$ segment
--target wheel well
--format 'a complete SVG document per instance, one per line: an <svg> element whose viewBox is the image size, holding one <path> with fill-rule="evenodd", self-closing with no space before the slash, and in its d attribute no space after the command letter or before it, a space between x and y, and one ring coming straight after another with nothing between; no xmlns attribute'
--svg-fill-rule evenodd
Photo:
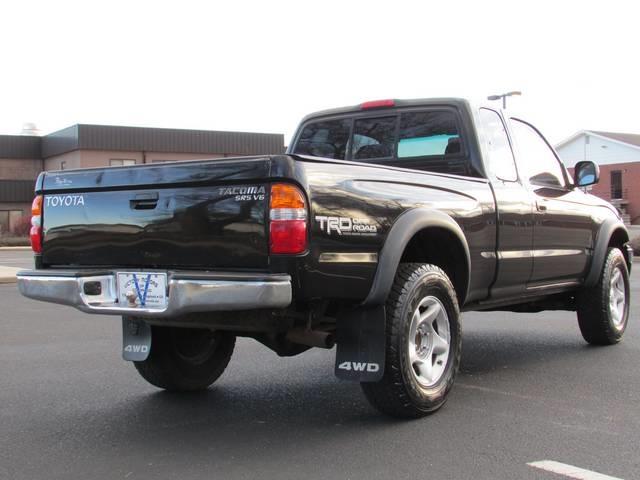
<svg viewBox="0 0 640 480"><path fill-rule="evenodd" d="M621 228L617 228L612 234L609 240L608 244L608 248L613 247L619 248L622 252L626 260L628 267L633 260L628 257L629 253L624 246L629 240L627 232Z"/></svg>
<svg viewBox="0 0 640 480"><path fill-rule="evenodd" d="M629 239L627 233L622 229L618 227L612 234L609 240L608 247L617 247L622 249L624 245Z"/></svg>
<svg viewBox="0 0 640 480"><path fill-rule="evenodd" d="M465 251L457 235L447 229L436 227L429 227L418 232L414 235L404 249L400 262L405 263L411 262L432 264L441 268L450 278L462 307L467 294L468 278L468 265Z"/></svg>

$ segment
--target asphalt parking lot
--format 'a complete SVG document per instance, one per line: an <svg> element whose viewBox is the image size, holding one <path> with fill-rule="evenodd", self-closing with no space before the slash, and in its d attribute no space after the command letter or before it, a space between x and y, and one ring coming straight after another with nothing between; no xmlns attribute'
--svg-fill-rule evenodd
<svg viewBox="0 0 640 480"><path fill-rule="evenodd" d="M357 384L342 383L333 377L333 351L314 350L295 358L282 359L255 342L241 339L225 375L207 393L184 395L163 393L145 383L131 366L120 359L121 331L118 318L84 315L72 309L23 299L12 285L0 286L0 479L160 479L297 479L531 479L567 479L526 465L540 460L552 460L628 480L640 477L640 368L640 327L637 321L640 293L640 273L634 271L632 320L623 343L614 347L592 348L582 341L573 312L548 312L537 314L488 313L464 315L464 352L461 372L448 403L439 413L418 421L398 421L381 416L367 404Z"/></svg>

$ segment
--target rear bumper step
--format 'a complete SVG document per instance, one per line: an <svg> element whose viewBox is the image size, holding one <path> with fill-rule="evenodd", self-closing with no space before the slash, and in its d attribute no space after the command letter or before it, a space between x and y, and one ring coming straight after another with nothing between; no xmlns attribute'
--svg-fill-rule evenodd
<svg viewBox="0 0 640 480"><path fill-rule="evenodd" d="M255 274L184 271L145 271L145 273L167 273L168 293L166 306L154 308L140 306L134 307L124 306L118 302L116 271L29 270L17 272L17 284L22 295L37 300L72 306L87 313L114 315L127 315L151 318L173 317L195 312L227 311L261 309L274 309L287 307L292 301L291 277L287 275L275 274ZM86 293L85 284L90 282L93 288L96 282L100 284L99 293L92 296Z"/></svg>

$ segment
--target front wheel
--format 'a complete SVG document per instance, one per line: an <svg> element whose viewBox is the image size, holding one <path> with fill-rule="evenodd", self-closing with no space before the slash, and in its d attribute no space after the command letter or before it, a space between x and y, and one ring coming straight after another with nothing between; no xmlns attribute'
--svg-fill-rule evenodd
<svg viewBox="0 0 640 480"><path fill-rule="evenodd" d="M384 413L400 417L420 417L436 411L443 405L452 386L459 366L461 355L461 330L459 309L455 291L447 275L437 266L425 264L408 263L400 265L386 305L386 364L384 376L379 382L361 384L366 397L373 406Z"/></svg>
<svg viewBox="0 0 640 480"><path fill-rule="evenodd" d="M163 327L152 327L152 343L149 357L144 361L134 363L136 369L145 380L156 387L172 391L193 391L205 389L218 379L225 369L229 362L235 346L235 336L227 332L216 332L206 329Z"/></svg>
<svg viewBox="0 0 640 480"><path fill-rule="evenodd" d="M581 291L577 297L577 313L580 330L584 339L590 344L599 345L611 345L620 342L628 324L630 296L629 274L624 256L618 248L610 248L604 263L598 283L594 286Z"/></svg>

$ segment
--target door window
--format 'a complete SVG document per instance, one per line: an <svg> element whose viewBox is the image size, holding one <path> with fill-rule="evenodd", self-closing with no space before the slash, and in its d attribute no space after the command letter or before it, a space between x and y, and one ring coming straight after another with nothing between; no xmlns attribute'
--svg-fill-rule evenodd
<svg viewBox="0 0 640 480"><path fill-rule="evenodd" d="M489 152L489 156L490 170L500 179L506 181L517 181L517 173L513 153L509 141L504 124L497 112L483 108L480 111L480 118Z"/></svg>
<svg viewBox="0 0 640 480"><path fill-rule="evenodd" d="M523 178L533 185L548 187L562 188L566 186L563 171L559 161L553 151L541 135L530 125L522 121L512 118L512 131L516 142L518 155L518 162Z"/></svg>

